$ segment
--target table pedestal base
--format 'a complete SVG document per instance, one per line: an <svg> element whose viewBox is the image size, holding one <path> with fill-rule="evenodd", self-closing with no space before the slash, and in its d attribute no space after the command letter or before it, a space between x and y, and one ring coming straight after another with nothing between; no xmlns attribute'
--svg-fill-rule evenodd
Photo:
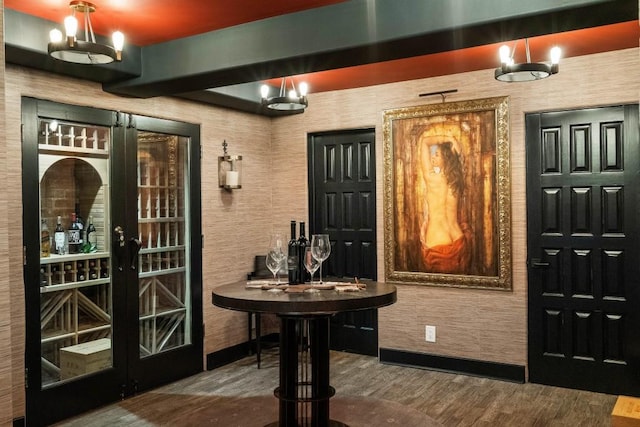
<svg viewBox="0 0 640 427"><path fill-rule="evenodd" d="M279 421L268 425L275 427L342 427L347 425L329 418L329 401L336 391L329 384L330 373L329 368L330 361L329 346L329 323L330 315L299 316L295 315L279 315L280 321L280 384L273 393L279 400Z"/></svg>

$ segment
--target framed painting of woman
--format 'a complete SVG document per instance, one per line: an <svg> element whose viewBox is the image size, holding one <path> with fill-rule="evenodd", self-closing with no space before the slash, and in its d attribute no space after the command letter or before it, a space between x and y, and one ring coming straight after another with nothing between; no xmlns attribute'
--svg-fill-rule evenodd
<svg viewBox="0 0 640 427"><path fill-rule="evenodd" d="M475 100L444 103L388 110L384 112L384 181L385 279L390 282L511 290L510 189L508 97Z"/></svg>

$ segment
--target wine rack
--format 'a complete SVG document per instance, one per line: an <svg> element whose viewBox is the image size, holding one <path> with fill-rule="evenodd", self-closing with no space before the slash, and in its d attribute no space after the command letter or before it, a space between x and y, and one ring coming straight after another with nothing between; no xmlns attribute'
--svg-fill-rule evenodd
<svg viewBox="0 0 640 427"><path fill-rule="evenodd" d="M85 126L74 123L66 123L55 120L42 120L39 142L39 149L41 153L45 152L67 154L80 154L107 157L109 156L109 149L110 133L108 128L93 126Z"/></svg>
<svg viewBox="0 0 640 427"><path fill-rule="evenodd" d="M188 284L186 279L187 265L186 255L188 246L184 215L185 197L184 178L185 180L184 150L185 144L181 144L179 137L147 133L142 133L139 137L138 174L138 216L139 238L143 245L139 255L139 300L140 356L145 357L190 343L189 318L188 302L190 297Z"/></svg>
<svg viewBox="0 0 640 427"><path fill-rule="evenodd" d="M54 292L63 289L68 289L94 285L96 284L107 283L110 281L110 261L109 254L105 253L94 253L75 256L70 255L66 256L52 255L46 258L41 258L41 284L40 293Z"/></svg>

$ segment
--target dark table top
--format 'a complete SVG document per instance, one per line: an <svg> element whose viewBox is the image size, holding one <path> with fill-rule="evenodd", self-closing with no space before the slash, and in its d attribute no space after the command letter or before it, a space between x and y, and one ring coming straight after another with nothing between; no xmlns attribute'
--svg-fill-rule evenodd
<svg viewBox="0 0 640 427"><path fill-rule="evenodd" d="M383 307L392 304L396 301L396 286L389 284L369 281L363 282L367 287L355 292L330 290L320 290L316 292L272 292L262 289L246 288L246 281L216 287L212 293L212 301L214 305L224 308L241 311L282 314L287 315L309 315L332 314L345 311L352 311Z"/></svg>

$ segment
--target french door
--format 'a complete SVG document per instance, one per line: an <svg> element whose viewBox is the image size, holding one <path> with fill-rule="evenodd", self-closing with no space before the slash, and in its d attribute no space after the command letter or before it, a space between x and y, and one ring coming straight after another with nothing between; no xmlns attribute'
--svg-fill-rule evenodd
<svg viewBox="0 0 640 427"><path fill-rule="evenodd" d="M46 425L92 408L195 373L202 370L202 334L199 127L195 125L116 112L23 98L23 234L25 249L26 356L26 425Z"/></svg>
<svg viewBox="0 0 640 427"><path fill-rule="evenodd" d="M529 377L532 382L617 394L640 395L640 253L640 197L640 148L637 104L570 111L530 114L526 115L527 177L529 359Z"/></svg>

